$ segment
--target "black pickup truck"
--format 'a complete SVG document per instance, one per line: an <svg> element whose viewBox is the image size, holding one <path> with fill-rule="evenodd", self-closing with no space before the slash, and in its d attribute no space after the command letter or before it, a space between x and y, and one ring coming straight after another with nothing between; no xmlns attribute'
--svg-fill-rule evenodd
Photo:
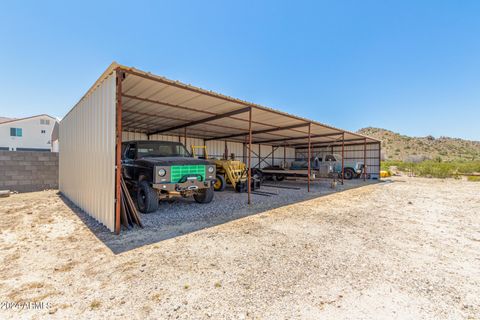
<svg viewBox="0 0 480 320"><path fill-rule="evenodd" d="M193 158L183 145L177 142L157 141L129 141L122 144L122 173L125 180L130 189L136 191L138 208L143 213L155 212L158 208L159 200L180 196L185 197L193 196L198 203L210 203L214 197L213 186L216 180L216 166L207 161Z"/></svg>

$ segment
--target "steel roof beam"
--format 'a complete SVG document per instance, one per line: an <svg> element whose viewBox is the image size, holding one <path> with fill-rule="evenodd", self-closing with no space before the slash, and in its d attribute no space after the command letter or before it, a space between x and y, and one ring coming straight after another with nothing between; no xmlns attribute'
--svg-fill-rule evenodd
<svg viewBox="0 0 480 320"><path fill-rule="evenodd" d="M327 147L331 145L335 146L336 145L341 145L342 141L343 140L335 140L337 141L325 142L319 142L312 144L312 148L313 146L320 147ZM306 148L309 146L307 144L303 143L304 144L290 145L288 146L293 147L297 149ZM360 138L356 139L345 139L344 142L353 142L364 141L364 138ZM367 142L367 144L370 143L379 143L377 142Z"/></svg>
<svg viewBox="0 0 480 320"><path fill-rule="evenodd" d="M256 141L253 143L257 143L263 144L267 143L280 142L295 140L307 139L309 138L308 135L306 136L297 137L293 137L282 139L267 140L261 141ZM311 135L310 139L311 138L317 138L324 137L337 136L342 135L342 132L338 132L340 133L321 134L317 135Z"/></svg>
<svg viewBox="0 0 480 320"><path fill-rule="evenodd" d="M126 73L153 81L159 82L164 84L193 92L204 95L243 105L252 107L254 109L272 113L277 115L281 115L292 119L301 120L305 120L296 116L283 112L266 108L256 104L251 103L238 99L216 93L181 83L181 82L171 80L140 71L133 68L129 68L124 66L117 67L122 70ZM337 129L337 128L316 122L311 123L326 128L333 129ZM362 137L366 137L354 132L343 131L343 132L357 136ZM253 120L252 123L256 123ZM371 139L373 138L367 137Z"/></svg>
<svg viewBox="0 0 480 320"><path fill-rule="evenodd" d="M218 115L215 113L204 110L196 109L184 106L172 104L165 102L163 102L141 97L129 95L122 92L122 96L129 99L141 101L146 102L153 104L156 104L173 108L195 112L200 113L211 115ZM270 127L275 128L275 125L268 123L259 122L255 121L252 120L252 124L256 124ZM231 119L248 123L248 120L243 118L235 117L232 116ZM297 132L301 132L293 129L291 129Z"/></svg>
<svg viewBox="0 0 480 320"><path fill-rule="evenodd" d="M252 131L252 134L260 134L269 133L273 132L278 131L293 129L303 127L305 127L309 125L308 123L301 123L303 124L298 124L285 127L280 127L262 130ZM247 132L243 133L235 134L224 136L208 139L206 139L206 141L211 140L220 140L232 138L237 137L246 136L250 133Z"/></svg>
<svg viewBox="0 0 480 320"><path fill-rule="evenodd" d="M160 130L155 131L148 134L150 137L150 135L163 133L176 130L181 129L200 124L217 120L239 114L251 111L251 107L247 107L237 110L236 110L222 114L220 114L194 121L180 125Z"/></svg>

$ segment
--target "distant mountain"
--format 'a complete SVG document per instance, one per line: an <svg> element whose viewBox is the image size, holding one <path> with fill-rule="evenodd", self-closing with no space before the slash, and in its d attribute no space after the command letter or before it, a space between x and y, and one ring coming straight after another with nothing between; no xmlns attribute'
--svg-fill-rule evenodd
<svg viewBox="0 0 480 320"><path fill-rule="evenodd" d="M364 134L382 140L382 156L388 160L414 160L431 159L447 161L450 160L480 160L480 141L473 141L447 137L434 138L433 136L421 137L411 137L390 131L385 129L369 127L358 130L358 133Z"/></svg>

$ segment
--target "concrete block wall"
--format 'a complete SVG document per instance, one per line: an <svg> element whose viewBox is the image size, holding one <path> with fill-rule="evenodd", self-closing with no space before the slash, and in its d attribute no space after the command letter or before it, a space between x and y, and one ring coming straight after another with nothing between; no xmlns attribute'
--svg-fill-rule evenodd
<svg viewBox="0 0 480 320"><path fill-rule="evenodd" d="M58 153L46 152L33 152L11 151L0 151L0 190L8 190L22 192L38 191L46 189L54 189L58 188Z"/></svg>

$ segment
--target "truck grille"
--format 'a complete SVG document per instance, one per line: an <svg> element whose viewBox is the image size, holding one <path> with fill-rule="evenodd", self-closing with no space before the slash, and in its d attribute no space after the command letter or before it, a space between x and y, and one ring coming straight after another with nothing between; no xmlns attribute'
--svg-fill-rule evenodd
<svg viewBox="0 0 480 320"><path fill-rule="evenodd" d="M185 165L183 166L172 166L171 169L171 182L177 182L185 175L200 175L204 181L205 177L205 165Z"/></svg>

